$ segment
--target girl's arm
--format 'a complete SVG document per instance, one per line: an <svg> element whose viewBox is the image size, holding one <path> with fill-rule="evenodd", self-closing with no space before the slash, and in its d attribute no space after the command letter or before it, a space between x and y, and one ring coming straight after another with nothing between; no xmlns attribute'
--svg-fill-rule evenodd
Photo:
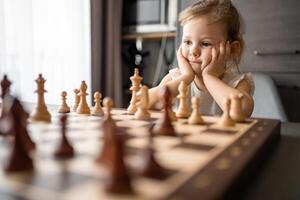
<svg viewBox="0 0 300 200"><path fill-rule="evenodd" d="M252 96L251 97L250 92L251 88L250 85L246 80L242 80L238 85L236 88L232 88L226 84L221 80L217 77L212 75L206 74L203 78L205 85L207 89L210 93L211 95L220 107L223 111L224 110L222 102L225 97L229 98L231 94L236 94L241 93L245 96L242 100L242 110L244 114L248 117L250 117L252 113L254 106L254 102Z"/></svg>
<svg viewBox="0 0 300 200"><path fill-rule="evenodd" d="M245 115L249 117L252 113L254 106L254 102L252 97L250 93L251 88L249 83L245 80L241 81L235 89L229 86L220 79L220 77L225 71L226 61L230 58L231 52L230 43L227 41L226 43L222 42L220 43L219 50L212 48L212 57L211 61L204 69L202 73L203 81L205 86L222 110L224 110L222 103L224 98L229 98L231 94L235 95L241 93L245 96L242 100L242 110Z"/></svg>
<svg viewBox="0 0 300 200"><path fill-rule="evenodd" d="M149 100L150 108L153 108L160 109L160 92L163 87L166 86L168 87L172 95L175 96L178 94L178 87L181 81L188 82L189 82L190 76L185 74L181 75L177 78L173 80L172 79L169 73L163 79L158 86L154 87L149 90Z"/></svg>

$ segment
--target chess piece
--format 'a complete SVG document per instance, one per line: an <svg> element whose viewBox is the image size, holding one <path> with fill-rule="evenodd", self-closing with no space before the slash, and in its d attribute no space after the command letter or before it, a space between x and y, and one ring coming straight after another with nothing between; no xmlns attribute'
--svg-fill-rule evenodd
<svg viewBox="0 0 300 200"><path fill-rule="evenodd" d="M245 116L242 110L242 100L244 96L242 93L238 93L237 95L230 95L231 103L230 116L234 121L239 122L244 122L246 118L246 114Z"/></svg>
<svg viewBox="0 0 300 200"><path fill-rule="evenodd" d="M153 131L155 134L169 136L177 136L171 121L169 114L170 106L170 102L171 94L168 88L166 87L165 86L162 90L162 95L161 97L163 101L163 117L158 121L154 127Z"/></svg>
<svg viewBox="0 0 300 200"><path fill-rule="evenodd" d="M204 121L199 110L200 106L200 97L198 96L194 96L192 99L192 113L188 119L188 124L200 124L204 123Z"/></svg>
<svg viewBox="0 0 300 200"><path fill-rule="evenodd" d="M111 112L113 105L113 100L109 97L105 97L103 101L103 104L105 108L106 112L106 119L111 119Z"/></svg>
<svg viewBox="0 0 300 200"><path fill-rule="evenodd" d="M35 91L38 95L37 104L31 115L30 119L33 121L51 122L51 115L48 111L46 106L44 97L44 93L47 92L44 88L45 81L46 81L42 76L42 74L39 74L38 78L34 81L37 83L37 90Z"/></svg>
<svg viewBox="0 0 300 200"><path fill-rule="evenodd" d="M117 132L112 132L108 139L110 144L110 153L108 167L109 167L110 175L105 185L105 189L107 192L117 194L130 193L132 192L131 181L129 174L124 161L124 139L121 135L116 133Z"/></svg>
<svg viewBox="0 0 300 200"><path fill-rule="evenodd" d="M103 143L102 148L99 155L96 159L96 162L101 163L108 163L110 159L110 149L111 151L110 144L110 140L109 140L111 136L116 130L116 125L114 121L111 116L111 110L113 106L113 102L111 98L107 97L105 99L104 97L103 103L105 110L105 116L103 121L101 125L101 129L103 136Z"/></svg>
<svg viewBox="0 0 300 200"><path fill-rule="evenodd" d="M124 162L124 137L120 134L118 134L118 129L114 121L111 116L111 111L113 106L113 102L111 98L107 97L103 99L103 104L106 111L105 114L105 119L104 119L101 127L103 134L103 142L102 149L100 155L96 158L96 162L104 164L108 169L110 173L107 181L105 185L105 190L110 193L128 193L132 191L129 175Z"/></svg>
<svg viewBox="0 0 300 200"><path fill-rule="evenodd" d="M141 91L141 99L138 106L138 109L135 114L135 119L144 120L146 120L150 118L150 114L148 110L149 108L149 98L148 87L146 86L142 86Z"/></svg>
<svg viewBox="0 0 300 200"><path fill-rule="evenodd" d="M66 99L67 93L68 92L64 91L61 93L61 97L62 103L60 107L59 106L59 111L57 112L62 113L69 113L70 111L70 109L66 102Z"/></svg>
<svg viewBox="0 0 300 200"><path fill-rule="evenodd" d="M179 89L179 95L177 97L179 100L179 105L178 110L176 114L177 117L181 118L185 118L189 117L190 113L188 98L188 88L187 84L183 81L182 81L179 86L178 91Z"/></svg>
<svg viewBox="0 0 300 200"><path fill-rule="evenodd" d="M216 125L220 127L230 127L235 125L235 123L230 117L229 113L231 105L231 102L229 98L225 98L223 101L223 105L224 109L223 114L221 118L217 123Z"/></svg>
<svg viewBox="0 0 300 200"><path fill-rule="evenodd" d="M152 125L149 129L149 140L148 145L143 154L143 158L142 156L143 161L140 169L140 173L143 177L144 176L152 178L160 178L166 175L166 169L165 169L159 164L155 158L154 154L153 141L153 127Z"/></svg>
<svg viewBox="0 0 300 200"><path fill-rule="evenodd" d="M12 150L9 159L5 168L5 171L9 173L12 172L21 172L31 170L33 169L33 162L30 156L30 150L28 141L24 136L25 132L24 131L24 111L22 106L20 102L15 98L11 107L10 112L10 116L12 120L12 131L14 134L14 140Z"/></svg>
<svg viewBox="0 0 300 200"><path fill-rule="evenodd" d="M89 94L85 92L87 91L87 86L85 82L86 81L82 81L80 88L80 92L79 94L80 98L80 102L78 107L76 111L77 114L90 114L90 109L87 103L86 96Z"/></svg>
<svg viewBox="0 0 300 200"><path fill-rule="evenodd" d="M2 80L1 83L1 95L2 103L0 109L0 119L4 118L4 110L6 105L5 104L5 100L4 102L5 95L6 97L8 93L9 95L9 89L11 84L12 83L8 80L7 75L4 75ZM0 134L1 136L1 132Z"/></svg>
<svg viewBox="0 0 300 200"><path fill-rule="evenodd" d="M35 144L32 140L27 130L27 123L29 116L30 115L26 112L21 104L21 103L18 102L20 107L20 113L22 118L21 123L19 128L20 128L22 135L22 139L23 137L24 144L28 151L31 151L36 149L36 145Z"/></svg>
<svg viewBox="0 0 300 200"><path fill-rule="evenodd" d="M74 89L73 91L75 94L75 101L73 106L72 109L73 112L77 112L76 111L79 105L80 101L80 96L79 95L80 91L78 89Z"/></svg>
<svg viewBox="0 0 300 200"><path fill-rule="evenodd" d="M67 116L68 115L64 114L60 117L61 126L62 130L62 136L61 141L59 145L54 154L56 158L60 158L64 159L66 158L70 158L74 157L74 150L67 138L66 133Z"/></svg>
<svg viewBox="0 0 300 200"><path fill-rule="evenodd" d="M138 68L135 68L134 71L134 75L130 77L130 79L132 83L132 85L130 89L132 92L132 96L129 107L127 108L128 114L132 114L133 115L137 110L137 104L136 106L137 98L137 94L141 87L140 87L142 79L143 79L140 75L139 77L139 72Z"/></svg>
<svg viewBox="0 0 300 200"><path fill-rule="evenodd" d="M11 83L8 79L6 73L3 77L2 81L1 82L1 95L2 101L7 93L8 94Z"/></svg>
<svg viewBox="0 0 300 200"><path fill-rule="evenodd" d="M95 104L93 108L91 110L91 114L94 115L99 116L103 116L104 114L104 113L101 107L101 102L102 94L99 92L95 92L94 95L94 100Z"/></svg>
<svg viewBox="0 0 300 200"><path fill-rule="evenodd" d="M173 111L173 105L172 107L174 100L174 95L171 94L170 100L169 113L170 120L173 122L173 121L177 121L176 113Z"/></svg>

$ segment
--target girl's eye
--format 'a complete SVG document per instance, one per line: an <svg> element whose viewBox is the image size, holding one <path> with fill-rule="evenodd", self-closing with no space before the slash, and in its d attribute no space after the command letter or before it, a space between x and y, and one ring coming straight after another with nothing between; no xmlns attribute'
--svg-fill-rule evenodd
<svg viewBox="0 0 300 200"><path fill-rule="evenodd" d="M202 46L205 47L211 47L213 45L211 43L207 42L202 42Z"/></svg>
<svg viewBox="0 0 300 200"><path fill-rule="evenodd" d="M193 43L191 41L187 40L183 42L185 43L183 44L190 45Z"/></svg>

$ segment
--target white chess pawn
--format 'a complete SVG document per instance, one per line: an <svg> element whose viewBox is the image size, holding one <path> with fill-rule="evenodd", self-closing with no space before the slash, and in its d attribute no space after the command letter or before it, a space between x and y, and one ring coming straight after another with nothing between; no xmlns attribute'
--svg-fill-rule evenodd
<svg viewBox="0 0 300 200"><path fill-rule="evenodd" d="M91 110L91 114L93 115L100 116L104 116L104 113L101 107L101 102L102 94L99 92L95 92L94 95L94 100L95 104L93 108Z"/></svg>
<svg viewBox="0 0 300 200"><path fill-rule="evenodd" d="M176 97L179 99L179 105L178 110L176 114L177 117L181 118L185 118L189 117L190 113L190 111L188 99L188 87L187 85L183 80L178 87L179 93L180 94Z"/></svg>
<svg viewBox="0 0 300 200"><path fill-rule="evenodd" d="M75 94L75 101L73 106L72 109L73 112L76 112L77 108L78 108L80 101L79 91L80 92L78 89L74 89L73 91Z"/></svg>
<svg viewBox="0 0 300 200"><path fill-rule="evenodd" d="M242 100L244 96L242 93L238 93L237 95L233 95L233 94L230 95L231 103L230 116L233 120L237 122L241 122L245 121L246 117L243 112L242 109Z"/></svg>
<svg viewBox="0 0 300 200"><path fill-rule="evenodd" d="M80 93L79 94L80 98L80 102L78 107L76 111L77 114L90 114L90 109L87 103L86 97L88 94L87 92L86 94L87 86L85 82L86 81L82 81L80 89Z"/></svg>
<svg viewBox="0 0 300 200"><path fill-rule="evenodd" d="M204 122L204 121L199 110L200 106L200 97L198 96L194 96L192 99L192 113L188 119L188 124L203 124Z"/></svg>
<svg viewBox="0 0 300 200"><path fill-rule="evenodd" d="M223 101L223 104L224 110L223 114L220 119L217 123L216 125L220 127L230 127L235 125L235 123L230 117L229 113L231 105L231 102L229 98L225 98Z"/></svg>
<svg viewBox="0 0 300 200"><path fill-rule="evenodd" d="M132 114L132 115L137 111L137 107L136 102L138 101L137 98L137 94L141 87L141 82L143 78L140 75L139 77L139 72L138 68L135 68L134 71L134 75L130 77L130 78L132 85L130 89L132 92L132 96L129 107L127 108L128 114Z"/></svg>
<svg viewBox="0 0 300 200"><path fill-rule="evenodd" d="M146 86L142 86L141 91L141 99L139 103L138 108L135 114L135 119L145 120L150 118L150 114L148 110L149 108L149 98L148 87Z"/></svg>
<svg viewBox="0 0 300 200"><path fill-rule="evenodd" d="M169 109L168 113L169 111L169 116L171 121L177 121L176 113L174 112L172 107L174 106L172 106L174 101L174 97L175 96L171 95L170 100L170 105Z"/></svg>
<svg viewBox="0 0 300 200"><path fill-rule="evenodd" d="M70 111L70 109L66 102L67 96L67 92L65 91L64 90L61 94L61 98L62 102L61 106L59 108L58 112L61 113L69 113Z"/></svg>
<svg viewBox="0 0 300 200"><path fill-rule="evenodd" d="M105 97L103 100L103 105L105 109L106 118L111 118L111 112L113 105L113 100L109 97Z"/></svg>
<svg viewBox="0 0 300 200"><path fill-rule="evenodd" d="M44 93L47 92L44 88L44 85L46 81L43 77L42 74L39 74L39 76L35 81L37 84L37 90L35 91L38 95L37 104L31 115L30 120L33 121L51 122L51 115L47 109L47 108L44 97Z"/></svg>

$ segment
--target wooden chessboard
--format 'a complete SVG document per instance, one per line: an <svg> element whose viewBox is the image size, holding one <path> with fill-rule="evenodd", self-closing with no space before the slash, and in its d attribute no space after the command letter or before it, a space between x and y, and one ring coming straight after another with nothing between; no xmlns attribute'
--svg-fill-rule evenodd
<svg viewBox="0 0 300 200"><path fill-rule="evenodd" d="M63 199L67 200L88 199L193 199L197 197L203 199L212 199L221 197L239 177L250 162L265 148L272 145L274 140L280 136L280 122L276 120L258 119L249 119L244 123L238 123L235 127L223 129L213 126L219 117L204 116L206 125L188 125L184 119L173 123L179 137L156 136L154 142L157 161L169 171L168 175L159 179L152 179L139 176L136 172L140 162L142 150L147 146L148 138L148 127L151 122L155 122L163 114L158 112L151 112L151 120L146 121L136 120L123 109L113 109L112 114L118 126L125 130L130 136L126 142L126 163L129 167L132 178L134 193L127 195L113 195L105 193L103 189L103 184L108 173L105 167L95 162L95 158L99 153L102 145L101 118L94 116L87 116L70 113L67 134L76 151L75 158L63 161L54 159L53 152L61 137L59 121L59 114L52 112L52 124L30 123L28 129L32 138L37 144L37 148L33 156L35 169L32 173L12 174L6 174L0 170L0 199ZM9 143L7 139L0 137L0 164L2 168L9 153Z"/></svg>

